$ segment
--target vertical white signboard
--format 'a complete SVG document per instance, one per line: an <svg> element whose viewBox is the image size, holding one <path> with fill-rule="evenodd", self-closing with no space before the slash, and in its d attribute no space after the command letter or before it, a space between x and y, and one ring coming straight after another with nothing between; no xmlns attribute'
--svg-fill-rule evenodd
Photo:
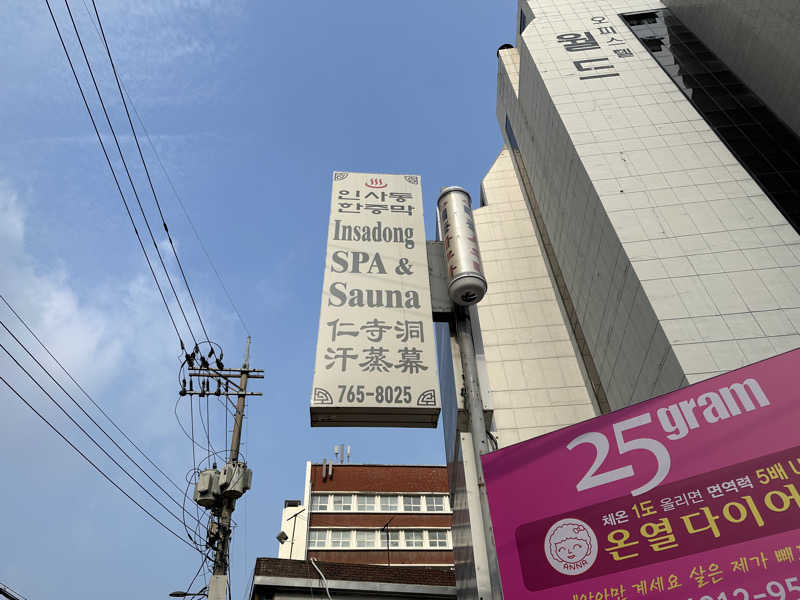
<svg viewBox="0 0 800 600"><path fill-rule="evenodd" d="M334 172L331 207L314 378L310 408L311 426L368 426L435 427L440 409L420 178L416 175L371 174Z"/></svg>

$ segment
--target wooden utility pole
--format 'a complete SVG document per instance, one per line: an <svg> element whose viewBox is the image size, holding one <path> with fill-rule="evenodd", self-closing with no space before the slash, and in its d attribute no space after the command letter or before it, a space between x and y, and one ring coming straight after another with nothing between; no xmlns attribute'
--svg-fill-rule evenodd
<svg viewBox="0 0 800 600"><path fill-rule="evenodd" d="M263 370L249 368L250 340L248 336L244 362L240 370L215 368L206 364L189 369L190 376L228 381L238 375L239 381L236 406L229 454L228 459L219 476L219 499L211 509L213 515L217 517L217 526L213 537L207 544L215 550L212 578L209 583L208 600L226 600L232 515L238 498L248 489L251 473L244 462L239 461L240 444L246 400L246 396L261 396L256 392L247 392L248 379L264 379ZM242 485L245 480L247 485Z"/></svg>

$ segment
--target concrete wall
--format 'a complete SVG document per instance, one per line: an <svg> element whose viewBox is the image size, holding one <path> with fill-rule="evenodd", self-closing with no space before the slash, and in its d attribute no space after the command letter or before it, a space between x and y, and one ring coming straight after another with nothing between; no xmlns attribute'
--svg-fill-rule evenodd
<svg viewBox="0 0 800 600"><path fill-rule="evenodd" d="M593 397L546 259L543 255L541 242L517 177L509 150L504 148L482 182L482 195L488 205L475 210L475 220L489 291L478 307L478 312L494 412L494 429L500 448L596 416Z"/></svg>
<svg viewBox="0 0 800 600"><path fill-rule="evenodd" d="M307 506L301 506L285 507L282 512L281 525L280 531L285 532L289 539L279 545L278 558L303 560L307 558L306 554L308 523L308 511Z"/></svg>
<svg viewBox="0 0 800 600"><path fill-rule="evenodd" d="M800 38L797 33L800 22L800 2L793 0L665 0L664 4L690 29L780 117L800 136L800 103L797 99L800 94Z"/></svg>
<svg viewBox="0 0 800 600"><path fill-rule="evenodd" d="M598 1L591 6L576 0L541 0L525 3L536 17L522 35L521 48L501 51L498 105L502 128L507 114L517 138L521 165L527 173L548 234L611 408L618 408L773 355L800 345L800 246L800 238L757 185L616 15L662 7L649 0ZM633 57L615 58L611 48L568 53L556 35L597 29L591 18L604 17L633 52ZM616 76L581 81L575 60L610 57Z"/></svg>

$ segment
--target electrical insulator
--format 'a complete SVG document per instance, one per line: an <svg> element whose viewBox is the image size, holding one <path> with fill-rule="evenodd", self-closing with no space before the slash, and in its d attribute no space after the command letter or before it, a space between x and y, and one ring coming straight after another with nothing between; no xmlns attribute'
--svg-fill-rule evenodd
<svg viewBox="0 0 800 600"><path fill-rule="evenodd" d="M230 463L224 466L220 475L219 484L224 496L229 497L238 498L251 488L252 478L252 470L246 467L246 463Z"/></svg>
<svg viewBox="0 0 800 600"><path fill-rule="evenodd" d="M221 496L220 483L220 472L215 468L213 469L207 469L200 472L195 486L194 497L194 501L199 505L205 508L212 508L217 504Z"/></svg>

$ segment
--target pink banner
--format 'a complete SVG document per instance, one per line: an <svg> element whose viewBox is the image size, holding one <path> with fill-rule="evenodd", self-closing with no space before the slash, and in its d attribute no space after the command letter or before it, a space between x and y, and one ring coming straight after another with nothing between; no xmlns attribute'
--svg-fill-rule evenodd
<svg viewBox="0 0 800 600"><path fill-rule="evenodd" d="M485 455L483 463L505 599L620 600L643 597L690 600L800 600L800 380L800 353L798 349L589 421Z"/></svg>

